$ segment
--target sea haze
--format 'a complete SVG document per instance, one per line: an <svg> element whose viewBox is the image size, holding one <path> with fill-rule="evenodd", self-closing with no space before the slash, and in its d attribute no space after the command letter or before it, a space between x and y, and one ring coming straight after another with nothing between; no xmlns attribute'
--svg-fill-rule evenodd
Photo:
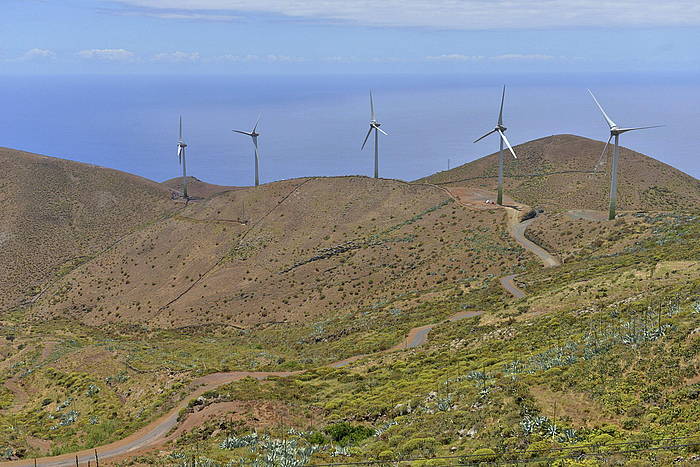
<svg viewBox="0 0 700 467"><path fill-rule="evenodd" d="M176 151L178 115L183 115L188 153L188 173L210 182L227 185L250 185L253 179L252 145L249 138L230 132L234 129L249 130L260 113L261 176L263 182L310 175L372 174L372 146L359 151L369 121L368 89L373 88L378 118L390 136L380 138L380 176L412 180L446 168L449 158L453 167L497 150L496 137L472 145L472 141L495 126L502 82L508 85L504 119L512 145L556 133L571 133L598 139L607 139L607 127L586 90L590 86L613 119L625 126L667 124L662 128L623 135L622 144L658 159L700 178L700 161L694 136L700 122L700 83L697 76L565 75L451 75L241 76L82 76L0 77L0 145L119 169L160 181L179 175Z"/></svg>

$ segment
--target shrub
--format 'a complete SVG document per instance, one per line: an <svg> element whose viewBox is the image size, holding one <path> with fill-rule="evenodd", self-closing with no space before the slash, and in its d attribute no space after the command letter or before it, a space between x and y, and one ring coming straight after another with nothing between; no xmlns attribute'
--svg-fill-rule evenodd
<svg viewBox="0 0 700 467"><path fill-rule="evenodd" d="M323 433L317 431L308 435L306 439L309 443L319 445L324 445L328 443L328 439L323 435Z"/></svg>
<svg viewBox="0 0 700 467"><path fill-rule="evenodd" d="M374 429L360 425L352 425L346 422L342 422L336 424L330 425L323 431L334 441L342 446L345 446L358 443L365 439L374 435Z"/></svg>
<svg viewBox="0 0 700 467"><path fill-rule="evenodd" d="M481 448L476 450L473 454L475 454L471 458L472 460L482 462L491 462L496 460L497 456L496 452L489 448Z"/></svg>
<svg viewBox="0 0 700 467"><path fill-rule="evenodd" d="M407 455L413 453L418 453L422 455L429 456L433 455L435 452L438 444L435 438L431 437L425 438L417 438L411 439L407 441L400 446L400 450Z"/></svg>

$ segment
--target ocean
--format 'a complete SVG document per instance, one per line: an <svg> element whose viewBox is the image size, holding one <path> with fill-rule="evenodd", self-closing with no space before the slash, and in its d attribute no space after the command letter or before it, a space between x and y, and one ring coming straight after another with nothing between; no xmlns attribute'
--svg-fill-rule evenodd
<svg viewBox="0 0 700 467"><path fill-rule="evenodd" d="M625 126L662 124L666 127L622 135L621 144L674 166L696 177L700 177L700 159L695 138L700 122L700 81L697 75L515 74L511 75L422 75L210 76L98 75L0 76L0 145L32 152L115 168L160 181L180 175L177 156L178 118L182 114L185 140L188 144L188 173L208 182L225 185L250 185L253 181L253 160L251 139L230 130L250 130L260 114L261 182L305 176L372 175L374 154L371 145L360 151L370 117L368 91L373 89L378 118L389 135L380 137L380 177L412 180L447 168L448 162L453 167L496 151L498 142L492 137L473 145L472 141L495 126L502 84L508 85L504 112L507 135L513 145L552 134L571 133L605 141L608 129L586 90L590 86L615 122Z"/></svg>

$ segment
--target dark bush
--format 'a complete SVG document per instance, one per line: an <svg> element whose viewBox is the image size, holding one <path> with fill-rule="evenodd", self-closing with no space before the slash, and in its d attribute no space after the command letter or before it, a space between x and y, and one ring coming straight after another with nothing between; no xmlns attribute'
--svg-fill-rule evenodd
<svg viewBox="0 0 700 467"><path fill-rule="evenodd" d="M324 429L325 433L334 441L340 445L345 446L358 443L365 439L374 435L374 430L370 428L360 425L352 425L346 422L342 422L336 424L330 425Z"/></svg>

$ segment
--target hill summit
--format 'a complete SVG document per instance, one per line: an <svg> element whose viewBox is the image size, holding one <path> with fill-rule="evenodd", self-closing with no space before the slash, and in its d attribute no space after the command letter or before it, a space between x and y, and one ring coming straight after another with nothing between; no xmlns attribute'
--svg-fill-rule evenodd
<svg viewBox="0 0 700 467"><path fill-rule="evenodd" d="M506 153L505 176L505 192L515 199L531 206L542 207L552 210L577 209L606 210L609 191L609 172L612 147L608 148L606 161L596 170L594 168L606 143L574 135L563 134L550 136L527 142L514 147L518 160ZM683 210L700 206L700 181L666 164L627 148L620 147L618 206L624 210ZM494 153L447 171L440 172L417 181L444 186L463 186L483 188L495 191L497 184L498 153Z"/></svg>

